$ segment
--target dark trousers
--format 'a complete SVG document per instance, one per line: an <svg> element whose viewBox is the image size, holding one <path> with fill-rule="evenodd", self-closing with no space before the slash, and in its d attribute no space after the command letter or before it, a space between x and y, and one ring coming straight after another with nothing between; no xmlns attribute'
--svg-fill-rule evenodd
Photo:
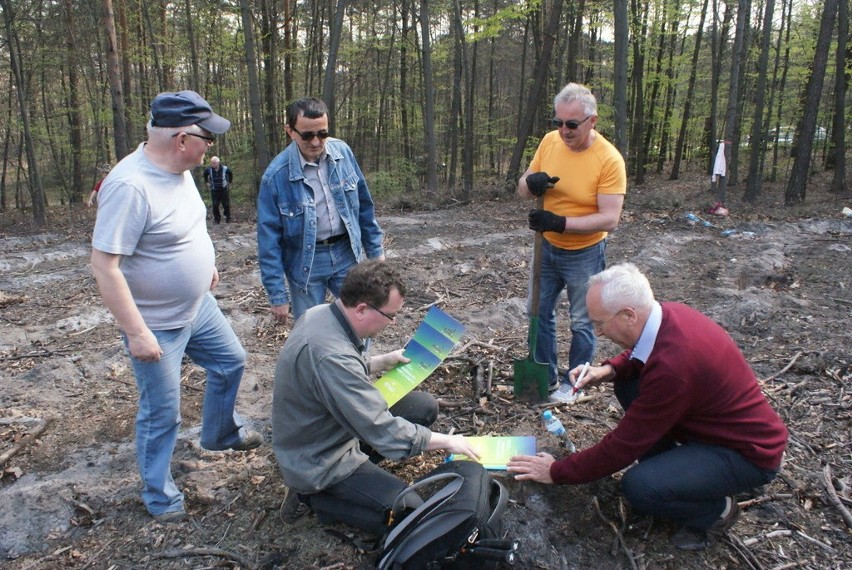
<svg viewBox="0 0 852 570"><path fill-rule="evenodd" d="M379 535L386 528L388 512L397 496L407 485L404 481L375 465L382 457L373 450L362 445L362 449L370 455L370 461L366 461L347 478L318 493L307 495L300 495L299 499L308 504L323 523L340 522ZM428 427L437 419L438 407L434 398L427 393L412 391L389 409L391 413L415 423ZM416 496L404 506L410 508L417 508L418 502Z"/></svg>
<svg viewBox="0 0 852 570"><path fill-rule="evenodd" d="M639 513L670 520L682 525L700 529L709 529L725 509L725 497L748 491L770 482L778 472L757 467L736 451L725 447L692 442L680 445L672 439L663 439L634 466L627 471L622 479L622 489L632 508ZM639 395L640 383L638 378L630 381L615 383L615 394L624 409Z"/></svg>
<svg viewBox="0 0 852 570"><path fill-rule="evenodd" d="M216 223L220 223L221 219L219 208L221 203L226 222L230 222L231 220L229 192L226 188L221 190L215 190L211 191L212 199L212 211L215 224Z"/></svg>

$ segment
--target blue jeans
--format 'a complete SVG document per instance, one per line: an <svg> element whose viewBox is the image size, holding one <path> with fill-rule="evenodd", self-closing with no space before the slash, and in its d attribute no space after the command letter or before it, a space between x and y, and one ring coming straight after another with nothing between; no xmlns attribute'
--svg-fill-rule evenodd
<svg viewBox="0 0 852 570"><path fill-rule="evenodd" d="M569 370L588 361L592 362L596 347L596 338L592 324L587 312L586 299L589 278L605 269L606 240L580 250L567 250L553 246L546 240L542 240L542 255L539 318L539 332L535 354L536 361L550 366L551 385L557 381L557 353L556 308L561 292L566 289L569 304L570 326L572 335L569 352ZM528 314L531 310L528 297ZM532 283L530 278L530 296Z"/></svg>
<svg viewBox="0 0 852 570"><path fill-rule="evenodd" d="M335 297L339 297L341 287L345 277L357 261L352 251L352 246L347 238L332 244L316 246L313 264L311 268L306 293L289 282L291 311L294 322L311 307L325 303L326 291L330 291Z"/></svg>
<svg viewBox="0 0 852 570"><path fill-rule="evenodd" d="M748 491L770 482L777 475L776 471L759 468L736 451L725 447L692 442L678 446L673 439L664 438L633 467L626 472L622 479L622 489L632 508L639 513L670 520L682 525L702 529L709 529L723 512L726 503L725 497ZM616 395L625 411L640 392L640 377L630 380L616 383Z"/></svg>
<svg viewBox="0 0 852 570"><path fill-rule="evenodd" d="M226 450L246 436L242 420L234 410L237 394L245 366L246 354L229 323L220 310L212 294L208 293L204 298L192 323L185 327L171 330L153 331L163 352L159 362L143 362L131 357L131 364L136 378L139 395L139 406L136 421L136 454L143 485L142 500L152 515L183 509L183 494L177 489L170 471L170 464L181 422L180 401L181 365L184 353L207 372L202 415L201 446L209 450Z"/></svg>

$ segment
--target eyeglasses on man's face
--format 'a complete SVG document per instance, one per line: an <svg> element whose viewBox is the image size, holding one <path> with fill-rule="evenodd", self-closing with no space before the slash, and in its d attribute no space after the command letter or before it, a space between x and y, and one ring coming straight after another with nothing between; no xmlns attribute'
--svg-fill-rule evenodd
<svg viewBox="0 0 852 570"><path fill-rule="evenodd" d="M374 310L392 322L396 320L397 314L390 314L386 313L377 307L369 303L366 303L368 307Z"/></svg>
<svg viewBox="0 0 852 570"><path fill-rule="evenodd" d="M579 121L573 120L566 120L564 121L555 117L550 120L550 123L553 128L558 129L562 128L563 126L571 130L575 130L582 124L594 115L589 115L583 119Z"/></svg>
<svg viewBox="0 0 852 570"><path fill-rule="evenodd" d="M595 320L591 320L594 331L601 331L604 326L611 320L623 311L623 309L613 314L609 317L601 321Z"/></svg>
<svg viewBox="0 0 852 570"><path fill-rule="evenodd" d="M172 138L176 137L182 134L202 139L207 141L208 146L212 146L216 142L216 138L213 136L209 136L188 132L183 131L183 132L176 133L172 135Z"/></svg>
<svg viewBox="0 0 852 570"><path fill-rule="evenodd" d="M290 127L292 131L298 134L303 141L308 142L312 141L316 136L321 140L325 140L330 136L330 132L326 130L299 132L295 127Z"/></svg>

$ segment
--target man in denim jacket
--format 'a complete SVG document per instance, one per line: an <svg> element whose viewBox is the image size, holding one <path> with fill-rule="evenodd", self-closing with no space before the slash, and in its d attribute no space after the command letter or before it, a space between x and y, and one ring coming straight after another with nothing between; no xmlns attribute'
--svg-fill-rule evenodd
<svg viewBox="0 0 852 570"><path fill-rule="evenodd" d="M288 106L285 130L293 142L272 160L263 176L257 201L258 255L262 282L267 293L272 314L277 321L284 323L292 312L295 321L309 308L324 302L327 290L337 297L347 272L362 258L383 258L383 233L376 220L373 201L363 175L350 147L340 139L329 138L327 106L317 98L301 98Z"/></svg>

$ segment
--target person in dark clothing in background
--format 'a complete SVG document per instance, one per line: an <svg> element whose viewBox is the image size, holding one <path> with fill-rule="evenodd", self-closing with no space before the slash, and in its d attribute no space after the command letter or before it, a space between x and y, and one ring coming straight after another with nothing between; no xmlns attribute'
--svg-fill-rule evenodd
<svg viewBox="0 0 852 570"><path fill-rule="evenodd" d="M219 156L213 156L210 162L210 166L206 168L203 175L205 183L209 186L211 192L214 223L219 224L221 221L221 215L219 209L221 203L226 223L230 223L231 219L229 193L229 187L233 177L231 169L228 166L221 164Z"/></svg>

